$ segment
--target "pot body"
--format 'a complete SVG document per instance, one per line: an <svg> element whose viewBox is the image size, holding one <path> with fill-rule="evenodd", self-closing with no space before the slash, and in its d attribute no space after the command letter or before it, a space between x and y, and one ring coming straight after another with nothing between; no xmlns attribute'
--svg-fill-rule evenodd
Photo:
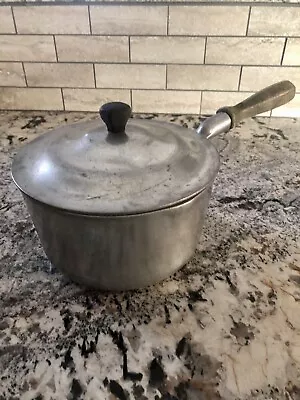
<svg viewBox="0 0 300 400"><path fill-rule="evenodd" d="M45 204L35 200L23 193L23 196L45 252L51 263L74 281L98 289L119 291L140 288L153 284L170 276L190 259L196 248L205 217L211 193L211 185L193 198L179 205L166 209L142 214L123 216L99 216L71 213Z"/></svg>

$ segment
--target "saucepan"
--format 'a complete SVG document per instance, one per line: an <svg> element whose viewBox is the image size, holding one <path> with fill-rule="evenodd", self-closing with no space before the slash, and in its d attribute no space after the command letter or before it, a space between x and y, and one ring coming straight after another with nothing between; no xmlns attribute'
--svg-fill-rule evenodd
<svg viewBox="0 0 300 400"><path fill-rule="evenodd" d="M209 139L234 127L241 120L275 108L289 102L295 96L295 87L290 81L283 81L266 88L233 107L225 107L218 110L215 115L208 117L196 131L165 122L130 118L131 110L129 105L118 102L104 104L99 110L102 119L60 127L40 136L23 147L14 158L12 168L12 178L22 194L44 250L51 263L74 281L94 288L117 291L145 287L167 278L186 263L192 256L197 246L211 195L214 180L218 172L220 161L218 152Z"/></svg>

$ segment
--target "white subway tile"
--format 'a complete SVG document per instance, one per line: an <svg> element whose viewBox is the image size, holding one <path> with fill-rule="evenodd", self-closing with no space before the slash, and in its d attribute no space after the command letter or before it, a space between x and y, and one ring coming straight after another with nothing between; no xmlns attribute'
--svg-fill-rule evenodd
<svg viewBox="0 0 300 400"><path fill-rule="evenodd" d="M207 40L206 55L206 63L211 64L247 65L280 65L285 39L283 38L262 38L240 37L209 37Z"/></svg>
<svg viewBox="0 0 300 400"><path fill-rule="evenodd" d="M259 36L299 36L300 18L300 10L299 6L294 7L292 6L285 6L270 4L270 6L253 6L251 10L248 35Z"/></svg>
<svg viewBox="0 0 300 400"><path fill-rule="evenodd" d="M169 13L169 34L173 35L245 35L246 31L249 12L249 6L217 5L204 5L200 4L195 6L185 5L181 6L171 5Z"/></svg>
<svg viewBox="0 0 300 400"><path fill-rule="evenodd" d="M205 44L205 39L196 37L165 37L152 36L148 37L130 37L131 51L131 61L134 62L157 63L178 63L185 64L192 63L203 64Z"/></svg>
<svg viewBox="0 0 300 400"><path fill-rule="evenodd" d="M13 21L12 13L11 8L10 6L0 6L0 34L8 34L15 33L15 29Z"/></svg>
<svg viewBox="0 0 300 400"><path fill-rule="evenodd" d="M37 87L78 87L91 88L95 87L93 65L91 64L82 64L52 63L25 63L24 65L28 86Z"/></svg>
<svg viewBox="0 0 300 400"><path fill-rule="evenodd" d="M2 62L0 62L0 86L13 86L22 87L26 86L23 69L21 63L7 62L8 63Z"/></svg>
<svg viewBox="0 0 300 400"><path fill-rule="evenodd" d="M129 46L128 37L120 36L82 36L78 35L74 36L64 35L55 37L59 62L60 61L96 62L129 62Z"/></svg>
<svg viewBox="0 0 300 400"><path fill-rule="evenodd" d="M169 65L167 68L167 85L168 89L179 89L202 90L237 90L239 81L240 71L240 67L234 66L220 66L198 65Z"/></svg>
<svg viewBox="0 0 300 400"><path fill-rule="evenodd" d="M56 61L54 42L52 36L45 36L23 35L0 35L0 60L3 61Z"/></svg>
<svg viewBox="0 0 300 400"><path fill-rule="evenodd" d="M198 114L200 110L200 106L201 92L189 91L174 91L152 90L132 90L132 101L133 111L139 113L177 113Z"/></svg>
<svg viewBox="0 0 300 400"><path fill-rule="evenodd" d="M36 34L89 34L90 32L88 12L88 6L74 6L68 5L64 6L52 5L47 5L31 6L25 5L27 6L16 6L13 8L17 30L18 33L29 34L31 33Z"/></svg>
<svg viewBox="0 0 300 400"><path fill-rule="evenodd" d="M137 5L91 5L90 10L92 30L92 34L105 34L110 35L114 34L121 35L149 35L153 34L158 35L163 35L167 33L167 6Z"/></svg>
<svg viewBox="0 0 300 400"><path fill-rule="evenodd" d="M115 88L144 89L165 89L166 83L166 66L162 65L152 65L130 64L95 64L96 82L97 88Z"/></svg>
<svg viewBox="0 0 300 400"><path fill-rule="evenodd" d="M61 89L45 88L16 88L0 87L0 109L9 110L63 110L63 106L61 93Z"/></svg>
<svg viewBox="0 0 300 400"><path fill-rule="evenodd" d="M297 91L300 91L300 67L243 67L242 72L240 90L245 91L256 91L282 80L290 80L296 87Z"/></svg>
<svg viewBox="0 0 300 400"><path fill-rule="evenodd" d="M63 89L63 94L66 111L84 111L97 112L101 106L105 103L113 101L120 101L126 103L130 105L130 90L112 89Z"/></svg>
<svg viewBox="0 0 300 400"><path fill-rule="evenodd" d="M283 65L299 65L300 67L300 38L288 38L283 61Z"/></svg>

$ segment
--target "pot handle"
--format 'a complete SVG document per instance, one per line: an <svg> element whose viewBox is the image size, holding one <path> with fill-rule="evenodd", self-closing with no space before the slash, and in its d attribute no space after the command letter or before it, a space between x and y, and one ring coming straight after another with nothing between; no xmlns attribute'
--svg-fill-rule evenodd
<svg viewBox="0 0 300 400"><path fill-rule="evenodd" d="M229 106L220 108L216 113L225 112L230 116L231 120L231 128L235 127L239 122L247 118L249 118L261 113L271 110L287 103L294 98L296 89L294 85L289 81L287 80L276 83L261 90L238 104L234 106L229 107Z"/></svg>
<svg viewBox="0 0 300 400"><path fill-rule="evenodd" d="M99 110L100 116L103 121L106 125L108 132L114 134L124 134L127 122L131 115L131 108L128 104L120 102L110 102L101 106Z"/></svg>
<svg viewBox="0 0 300 400"><path fill-rule="evenodd" d="M241 121L247 118L253 117L261 113L271 110L287 103L294 98L296 90L295 86L290 81L286 80L269 86L254 94L248 98L234 106L221 107L216 114L206 119L197 129L197 133L209 139L221 133L227 132Z"/></svg>

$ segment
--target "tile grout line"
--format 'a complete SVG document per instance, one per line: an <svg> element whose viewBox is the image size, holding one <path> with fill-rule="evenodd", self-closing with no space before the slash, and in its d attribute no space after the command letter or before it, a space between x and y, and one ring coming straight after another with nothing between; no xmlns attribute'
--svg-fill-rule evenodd
<svg viewBox="0 0 300 400"><path fill-rule="evenodd" d="M54 44L56 58L56 62L59 62L57 48L56 42L55 35L52 35Z"/></svg>
<svg viewBox="0 0 300 400"><path fill-rule="evenodd" d="M166 76L165 85L165 90L169 89L168 88L168 78L167 80L168 73L168 64L166 64L165 67Z"/></svg>
<svg viewBox="0 0 300 400"><path fill-rule="evenodd" d="M28 89L67 89L87 91L88 90L110 90L129 91L131 90L136 91L170 92L176 92L180 93L183 92L194 93L198 92L213 93L226 93L230 94L234 93L241 94L239 93L251 94L255 93L258 89L249 90L249 89L240 91L236 90L207 89L167 89L169 90L164 89L134 88L136 89L113 87L98 87L96 88L92 87L88 87L62 86L64 87L58 86L28 86L28 88L23 86L17 86L12 85L8 86L0 86L2 90L8 88L15 89L20 89L18 88ZM295 93L300 96L300 90Z"/></svg>
<svg viewBox="0 0 300 400"><path fill-rule="evenodd" d="M128 48L129 52L128 55L129 59L129 63L131 63L131 39L129 35L128 38Z"/></svg>
<svg viewBox="0 0 300 400"><path fill-rule="evenodd" d="M88 17L89 21L90 35L92 35L92 26L91 22L90 9L90 5L88 5Z"/></svg>
<svg viewBox="0 0 300 400"><path fill-rule="evenodd" d="M28 87L28 83L26 74L25 69L24 62L20 63L22 64L23 74L24 72L24 78L26 86L27 87Z"/></svg>
<svg viewBox="0 0 300 400"><path fill-rule="evenodd" d="M34 7L42 7L48 5L52 5L55 7L65 5L66 7L66 1L62 0L58 0L54 2L50 0L38 0L34 2ZM286 3L272 3L263 1L255 3L255 7L260 8L260 7L273 8L282 8L287 7ZM122 0L117 0L112 2L108 2L108 6L114 5L122 6L130 7L138 5L135 0L129 0L125 2ZM73 8L80 7L89 5L94 6L98 4L92 0L79 0L75 3L71 3ZM185 1L181 0L176 0L173 4L176 6L195 6L195 2L192 0ZM169 2L170 1L164 0L156 2L152 2L151 6L156 8L168 6ZM218 2L212 2L208 0L205 0L200 3L213 8L221 7ZM252 2L249 0L238 4L238 8L245 8L252 5ZM28 1L22 0L17 3L19 7L20 6L28 6ZM236 2L232 1L227 1L227 7L236 7ZM298 7L298 3L288 3L289 7L294 8ZM9 0L4 3L9 6L16 4L11 0ZM149 2L141 2L139 6L142 7L149 5Z"/></svg>
<svg viewBox="0 0 300 400"><path fill-rule="evenodd" d="M167 62L168 65L186 67L192 66L205 67L236 67L259 68L283 68L287 70L290 68L299 68L299 64L288 65L272 64L238 64L207 64L191 63L169 62L163 61L165 62L135 62L131 65L146 65L144 66L166 65ZM10 63L23 62L30 63L49 64L53 63L66 64L88 64L111 65L127 65L130 63L127 61L97 61L93 60L83 61L56 61L34 60L10 59L1 59L0 62Z"/></svg>
<svg viewBox="0 0 300 400"><path fill-rule="evenodd" d="M130 89L130 104L132 110L133 108L132 94L132 89Z"/></svg>
<svg viewBox="0 0 300 400"><path fill-rule="evenodd" d="M271 39L284 39L287 37L284 35L253 35L247 36L240 34L233 35L227 34L205 34L199 35L197 33L193 34L187 34L169 35L170 37L175 38L204 38L208 37L217 38L242 38ZM109 33L101 34L79 33L36 33L24 33L18 34L22 36L50 36L54 34L57 36L64 36L71 37L69 36L82 37L101 37L105 38L109 37L118 38L124 38L128 36L128 33L120 34ZM159 38L165 38L169 36L165 34L130 34L130 36L140 38L146 38L150 37ZM1 33L0 36L15 36L17 33ZM298 35L290 35L289 38L300 38L300 34Z"/></svg>
<svg viewBox="0 0 300 400"><path fill-rule="evenodd" d="M238 89L237 89L239 93L240 89L241 83L242 74L243 66L241 66L240 71L238 85Z"/></svg>
<svg viewBox="0 0 300 400"><path fill-rule="evenodd" d="M246 32L245 36L247 37L248 35L250 22L250 18L252 10L252 8L250 5L249 10L247 24L246 28Z"/></svg>
<svg viewBox="0 0 300 400"><path fill-rule="evenodd" d="M203 91L201 91L200 94L200 102L199 115L201 118L202 107L203 93Z"/></svg>
<svg viewBox="0 0 300 400"><path fill-rule="evenodd" d="M169 4L167 7L167 36L169 36L169 27L170 15Z"/></svg>
<svg viewBox="0 0 300 400"><path fill-rule="evenodd" d="M285 40L283 48L281 60L280 64L282 67L283 63L284 57L286 49L288 38L287 36L285 39Z"/></svg>
<svg viewBox="0 0 300 400"><path fill-rule="evenodd" d="M93 69L94 83L94 88L97 88L96 79L95 65L93 62L92 66L93 64Z"/></svg>
<svg viewBox="0 0 300 400"><path fill-rule="evenodd" d="M206 64L206 58L207 44L207 35L205 38L204 49L203 65L204 64Z"/></svg>
<svg viewBox="0 0 300 400"><path fill-rule="evenodd" d="M18 34L16 23L13 9L13 6L9 7L11 8L11 12L14 25L15 31L16 32L12 35Z"/></svg>
<svg viewBox="0 0 300 400"><path fill-rule="evenodd" d="M65 106L64 96L63 92L63 88L60 88L62 99L63 111L66 111Z"/></svg>

